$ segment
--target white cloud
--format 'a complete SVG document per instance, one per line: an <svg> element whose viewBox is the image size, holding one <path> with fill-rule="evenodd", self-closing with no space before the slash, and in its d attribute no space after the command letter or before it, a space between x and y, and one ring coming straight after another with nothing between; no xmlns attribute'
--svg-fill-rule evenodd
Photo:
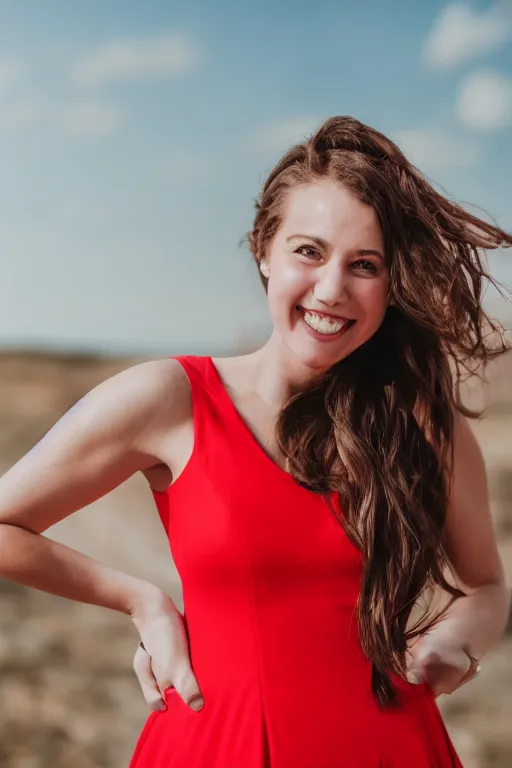
<svg viewBox="0 0 512 768"><path fill-rule="evenodd" d="M21 62L4 60L5 61L0 61L0 94L10 93L22 80L25 73L25 67Z"/></svg>
<svg viewBox="0 0 512 768"><path fill-rule="evenodd" d="M265 152L284 152L294 144L303 141L319 126L322 121L318 117L306 116L297 116L274 123L256 132L249 137L249 142L252 146Z"/></svg>
<svg viewBox="0 0 512 768"><path fill-rule="evenodd" d="M456 112L460 121L471 128L482 131L492 131L502 129L512 124L512 78L508 78L498 73L484 70L470 75L462 81L459 88L456 105Z"/></svg>
<svg viewBox="0 0 512 768"><path fill-rule="evenodd" d="M153 38L116 40L110 42L85 56L75 64L71 74L74 82L79 85L91 87L100 86L113 82L132 80L155 76L180 74L193 68L199 60L199 50L193 42L184 36L176 34L171 34Z"/></svg>
<svg viewBox="0 0 512 768"><path fill-rule="evenodd" d="M433 69L444 70L451 68L477 57L491 52L505 43L511 32L512 23L510 16L501 4L496 4L488 10L480 13L463 3L452 3L443 8L434 25L426 41L423 52L424 62Z"/></svg>
<svg viewBox="0 0 512 768"><path fill-rule="evenodd" d="M63 129L71 136L86 138L100 138L107 137L117 132L123 121L123 114L119 109L111 105L97 102L86 102L75 104L64 109L61 116Z"/></svg>
<svg viewBox="0 0 512 768"><path fill-rule="evenodd" d="M423 172L428 175L441 173L446 170L453 169L470 168L478 163L480 156L479 147L474 141L439 130L422 128L415 129L404 129L396 134L394 139L409 160Z"/></svg>

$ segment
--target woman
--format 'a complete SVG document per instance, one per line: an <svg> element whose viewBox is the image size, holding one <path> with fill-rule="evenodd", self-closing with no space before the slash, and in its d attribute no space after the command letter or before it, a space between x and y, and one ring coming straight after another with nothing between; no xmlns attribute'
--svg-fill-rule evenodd
<svg viewBox="0 0 512 768"><path fill-rule="evenodd" d="M461 766L434 700L474 678L481 658L502 635L510 603L491 522L483 459L465 417L477 416L460 403L461 374L507 350L501 327L487 319L481 305L483 281L489 280L477 249L512 245L512 237L439 195L387 137L351 118L337 117L326 121L307 142L291 149L272 171L263 188L248 241L266 292L275 330L265 345L252 354L222 359L186 356L138 364L100 384L62 418L34 449L1 478L0 575L48 592L126 612L142 638L133 663L151 712L136 745L130 768L407 768ZM182 617L169 597L151 584L113 570L41 535L48 527L111 490L139 470L149 483L182 580L185 611ZM411 611L436 590L451 597L443 610L421 609L416 622Z"/></svg>

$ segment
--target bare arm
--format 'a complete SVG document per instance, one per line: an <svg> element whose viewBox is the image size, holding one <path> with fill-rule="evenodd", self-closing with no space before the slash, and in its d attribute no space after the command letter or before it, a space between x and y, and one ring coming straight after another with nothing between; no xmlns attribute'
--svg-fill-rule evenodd
<svg viewBox="0 0 512 768"><path fill-rule="evenodd" d="M469 596L456 600L435 629L438 636L446 635L456 640L473 655L481 658L500 638L506 625L510 607L510 591L506 585L503 566L498 550L490 508L486 471L483 456L475 436L465 418L457 413L455 420L453 480L445 529L446 534L445 545L459 587Z"/></svg>
<svg viewBox="0 0 512 768"><path fill-rule="evenodd" d="M158 360L133 366L103 382L92 390L65 414L37 445L0 478L0 576L28 586L74 600L97 605L132 614L140 602L158 593L157 588L149 583L115 570L43 535L44 530L110 492L136 472L161 463L157 452L165 436L186 415L188 394L176 361Z"/></svg>
<svg viewBox="0 0 512 768"><path fill-rule="evenodd" d="M465 418L457 413L455 417L454 448L454 462L451 468L452 482L445 528L445 545L456 583L467 595L454 601L433 626L413 644L409 667L409 679L414 682L428 681L434 694L451 693L474 676L476 669L470 662L468 655L481 659L500 638L506 625L510 607L510 591L505 582L503 566L499 555L489 503L486 472L483 456L476 439Z"/></svg>

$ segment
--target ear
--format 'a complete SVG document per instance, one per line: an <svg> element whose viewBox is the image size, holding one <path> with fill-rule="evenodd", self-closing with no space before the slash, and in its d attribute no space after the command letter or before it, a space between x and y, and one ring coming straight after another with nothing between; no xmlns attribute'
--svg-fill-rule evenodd
<svg viewBox="0 0 512 768"><path fill-rule="evenodd" d="M270 269L265 259L261 259L259 263L259 267L262 274L267 278L270 276Z"/></svg>

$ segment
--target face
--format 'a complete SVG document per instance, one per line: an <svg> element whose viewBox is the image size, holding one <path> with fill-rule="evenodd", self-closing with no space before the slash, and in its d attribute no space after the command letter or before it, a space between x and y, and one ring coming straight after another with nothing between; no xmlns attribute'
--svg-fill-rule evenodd
<svg viewBox="0 0 512 768"><path fill-rule="evenodd" d="M274 324L273 343L277 343L299 363L318 372L327 369L366 342L379 328L388 306L389 274L385 261L383 233L376 213L372 206L363 203L339 183L327 178L313 183L294 188L288 194L284 204L282 225L271 243L263 267L269 271L268 292L269 307Z"/></svg>

